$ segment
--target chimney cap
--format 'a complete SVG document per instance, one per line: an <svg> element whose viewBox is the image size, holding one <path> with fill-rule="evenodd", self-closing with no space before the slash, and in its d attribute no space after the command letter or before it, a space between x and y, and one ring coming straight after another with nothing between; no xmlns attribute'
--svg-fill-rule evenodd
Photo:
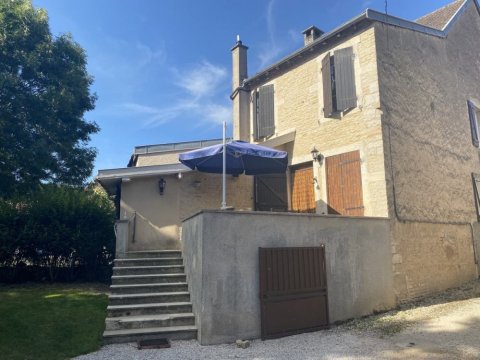
<svg viewBox="0 0 480 360"><path fill-rule="evenodd" d="M241 40L240 39L240 35L236 35L236 42L234 46L232 47L231 51L232 51L238 47L246 49L248 49L248 47L244 45L243 44Z"/></svg>
<svg viewBox="0 0 480 360"><path fill-rule="evenodd" d="M317 37L322 35L325 32L313 25L302 31L303 32L301 33L306 35L313 32L313 34L317 36Z"/></svg>

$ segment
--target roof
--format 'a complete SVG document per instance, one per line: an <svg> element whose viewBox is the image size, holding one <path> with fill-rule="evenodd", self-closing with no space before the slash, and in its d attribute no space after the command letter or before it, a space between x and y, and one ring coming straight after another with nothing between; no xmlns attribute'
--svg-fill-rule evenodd
<svg viewBox="0 0 480 360"><path fill-rule="evenodd" d="M377 22L422 33L428 35L442 38L446 37L451 27L459 17L467 8L473 2L480 12L480 7L477 0L458 0L453 3L421 18L417 20L417 22L404 19L370 9L367 9L362 13L334 29L324 34L308 45L305 46L245 80L243 85L248 88L255 87L268 80L275 74L285 71L313 57L329 48L334 44L341 42L347 36L360 31L370 26L372 23ZM437 28L438 24L440 24L441 28Z"/></svg>
<svg viewBox="0 0 480 360"><path fill-rule="evenodd" d="M457 0L420 18L414 21L420 24L431 27L436 29L443 30L448 24L450 20L465 2L465 0Z"/></svg>

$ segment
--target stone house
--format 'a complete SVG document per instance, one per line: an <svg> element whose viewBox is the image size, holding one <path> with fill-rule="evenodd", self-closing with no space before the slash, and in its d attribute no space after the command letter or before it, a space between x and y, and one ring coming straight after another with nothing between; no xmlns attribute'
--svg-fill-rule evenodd
<svg viewBox="0 0 480 360"><path fill-rule="evenodd" d="M121 251L182 249L191 299L198 339L205 344L259 336L258 284L255 252L259 246L310 246L323 242L326 246L331 321L343 320L392 307L396 304L461 284L478 276L479 234L479 200L477 184L480 179L479 129L480 109L480 8L477 0L458 0L415 21L409 21L368 9L358 16L327 33L312 25L304 31L304 47L250 77L247 67L247 48L239 39L232 49L232 90L234 138L288 151L290 168L286 175L228 178L228 204L241 211L229 214L205 211L192 217L196 211L219 208L221 177L187 170L177 162L178 152L203 146L208 143L166 144L136 148L128 168L100 171L97 179L112 193L122 194L119 204L120 217L128 226L119 233L128 235ZM207 254L231 258L231 262L209 261ZM158 196L161 179L166 185L164 194ZM223 251L221 255L214 253L213 242ZM219 274L230 281L228 286ZM245 238L238 229L245 229Z"/></svg>
<svg viewBox="0 0 480 360"><path fill-rule="evenodd" d="M232 50L233 66L234 137L251 142L270 144L289 152L291 164L286 180L289 209L293 211L308 211L324 214L389 217L391 224L394 287L397 300L403 301L457 285L476 276L472 226L478 221L478 208L472 176L480 171L477 121L480 101L480 20L478 2L458 0L413 22L368 10L356 18L326 34L313 26L304 31L304 47L251 77L247 73L247 47L238 41ZM312 161L311 150L315 147L321 155L319 161Z"/></svg>

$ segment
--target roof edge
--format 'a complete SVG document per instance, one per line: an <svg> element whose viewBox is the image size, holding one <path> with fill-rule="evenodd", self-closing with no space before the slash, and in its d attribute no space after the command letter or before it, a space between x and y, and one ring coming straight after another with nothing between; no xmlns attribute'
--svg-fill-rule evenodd
<svg viewBox="0 0 480 360"><path fill-rule="evenodd" d="M191 169L180 163L173 164L157 165L149 166L133 167L110 169L104 169L98 170L98 175L94 178L99 181L106 180L110 180L119 179L127 177L142 177L160 175L165 175L178 173L183 172L191 171Z"/></svg>

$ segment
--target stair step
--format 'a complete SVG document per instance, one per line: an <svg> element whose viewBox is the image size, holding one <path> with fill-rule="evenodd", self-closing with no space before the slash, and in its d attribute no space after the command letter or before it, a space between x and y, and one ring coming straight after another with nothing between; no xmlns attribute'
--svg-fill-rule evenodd
<svg viewBox="0 0 480 360"><path fill-rule="evenodd" d="M195 326L190 325L188 326L160 327L136 329L114 330L106 330L103 335L105 344L132 342L142 340L146 340L159 338L178 339L192 339L196 338L197 330Z"/></svg>
<svg viewBox="0 0 480 360"><path fill-rule="evenodd" d="M109 304L112 305L145 304L147 303L170 302L190 302L190 296L189 292L163 292L161 293L148 293L132 294L110 295L109 298Z"/></svg>
<svg viewBox="0 0 480 360"><path fill-rule="evenodd" d="M132 284L138 284L161 283L165 283L186 282L186 275L179 273L177 274L153 274L131 275L113 275L111 279L113 285Z"/></svg>
<svg viewBox="0 0 480 360"><path fill-rule="evenodd" d="M184 291L188 291L188 284L185 282L179 282L177 283L153 283L145 284L111 285L110 288L112 294L127 294L144 293L173 292Z"/></svg>
<svg viewBox="0 0 480 360"><path fill-rule="evenodd" d="M106 330L138 329L143 328L168 327L179 326L195 325L194 313L173 313L171 314L161 314L149 315L131 316L106 318Z"/></svg>
<svg viewBox="0 0 480 360"><path fill-rule="evenodd" d="M139 275L146 274L144 275L151 274L163 274L184 273L184 265L168 265L166 266L141 266L119 267L113 267L113 275Z"/></svg>
<svg viewBox="0 0 480 360"><path fill-rule="evenodd" d="M183 265L183 259L180 257L163 257L159 258L143 258L115 259L114 262L115 266L121 267L138 266L151 266L174 265Z"/></svg>
<svg viewBox="0 0 480 360"><path fill-rule="evenodd" d="M192 302L169 302L167 303L150 303L144 304L122 305L109 305L107 308L107 316L110 317L137 316L142 315L147 315L164 314L192 312Z"/></svg>
<svg viewBox="0 0 480 360"><path fill-rule="evenodd" d="M126 252L123 258L156 258L163 257L161 258L168 257L181 257L182 255L181 251L179 250L158 250L156 251L153 250L149 251L132 251Z"/></svg>

